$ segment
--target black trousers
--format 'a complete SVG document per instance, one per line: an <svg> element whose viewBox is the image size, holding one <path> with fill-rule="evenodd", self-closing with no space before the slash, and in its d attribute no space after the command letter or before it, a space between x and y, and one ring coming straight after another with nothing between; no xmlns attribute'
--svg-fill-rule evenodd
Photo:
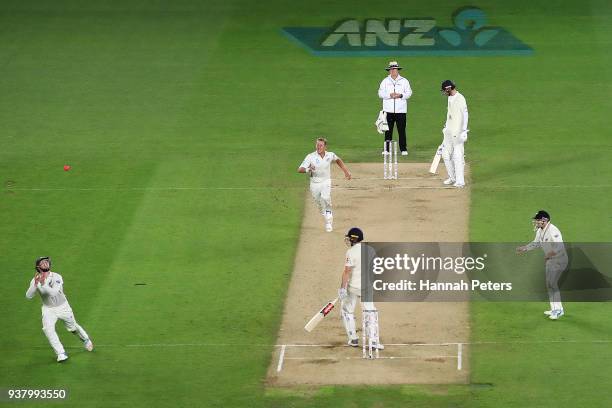
<svg viewBox="0 0 612 408"><path fill-rule="evenodd" d="M392 136L395 124L397 123L397 127L399 138L399 151L407 151L406 130L406 113L393 113L387 112L387 121L389 128L389 130L385 132L385 140L393 140Z"/></svg>

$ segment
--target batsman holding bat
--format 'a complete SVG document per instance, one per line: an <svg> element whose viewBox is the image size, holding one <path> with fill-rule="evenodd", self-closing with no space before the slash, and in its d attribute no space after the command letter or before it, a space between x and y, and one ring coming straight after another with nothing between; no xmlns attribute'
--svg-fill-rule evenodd
<svg viewBox="0 0 612 408"><path fill-rule="evenodd" d="M26 293L27 298L32 299L38 291L42 300L42 318L43 330L50 344L57 356L57 362L62 362L68 359L66 352L55 330L55 325L58 319L63 321L67 330L79 337L83 343L85 349L89 351L93 351L93 344L85 330L76 322L73 312L63 291L63 280L60 274L50 271L51 263L49 257L40 257L35 262L36 275L31 281L30 285Z"/></svg>
<svg viewBox="0 0 612 408"><path fill-rule="evenodd" d="M441 92L448 97L447 114L445 125L442 131L444 138L442 146L442 155L448 175L448 179L444 181L444 185L452 185L457 188L462 188L465 186L464 173L464 144L467 140L468 136L468 111L466 101L463 95L456 90L456 86L451 80L445 80L441 85Z"/></svg>
<svg viewBox="0 0 612 408"><path fill-rule="evenodd" d="M361 302L361 242L364 238L363 231L355 226L349 230L345 236L345 243L351 247L347 250L344 270L342 276L341 286L338 292L338 296L341 301L341 314L348 338L348 344L353 347L359 347L359 338L356 333L356 329L354 313L357 302L360 301L362 312L364 327L368 332L368 337L374 340L373 348L383 351L384 347L379 341L378 312L373 302Z"/></svg>

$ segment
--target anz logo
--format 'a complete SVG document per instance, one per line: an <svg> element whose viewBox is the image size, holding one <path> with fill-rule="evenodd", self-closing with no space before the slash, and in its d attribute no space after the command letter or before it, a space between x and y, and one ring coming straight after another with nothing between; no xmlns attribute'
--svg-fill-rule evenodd
<svg viewBox="0 0 612 408"><path fill-rule="evenodd" d="M466 7L455 11L452 16L454 27L440 27L434 18L406 18L368 19L361 21L354 19L342 20L330 28L314 27L283 27L284 34L316 55L420 55L429 56L433 55L450 56L507 55L531 55L534 50L502 27L488 25L486 14L480 8Z"/></svg>

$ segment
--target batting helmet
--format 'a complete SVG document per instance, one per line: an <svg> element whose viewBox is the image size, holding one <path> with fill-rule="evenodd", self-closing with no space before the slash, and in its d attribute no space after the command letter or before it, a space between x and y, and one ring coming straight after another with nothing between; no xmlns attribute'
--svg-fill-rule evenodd
<svg viewBox="0 0 612 408"><path fill-rule="evenodd" d="M537 220L545 219L549 221L551 220L549 213L544 210L539 210L532 219Z"/></svg>
<svg viewBox="0 0 612 408"><path fill-rule="evenodd" d="M450 80L446 80L442 82L441 87L441 91L444 91L448 89L448 88L455 89L456 87L456 85Z"/></svg>
<svg viewBox="0 0 612 408"><path fill-rule="evenodd" d="M345 236L350 242L352 246L353 245L359 242L363 241L364 237L363 232L360 228L356 227L352 227L347 233Z"/></svg>
<svg viewBox="0 0 612 408"><path fill-rule="evenodd" d="M40 263L44 260L47 260L49 264L49 268L51 265L51 261L49 257L40 257L36 259L35 264L35 268L36 272L40 272L39 267Z"/></svg>

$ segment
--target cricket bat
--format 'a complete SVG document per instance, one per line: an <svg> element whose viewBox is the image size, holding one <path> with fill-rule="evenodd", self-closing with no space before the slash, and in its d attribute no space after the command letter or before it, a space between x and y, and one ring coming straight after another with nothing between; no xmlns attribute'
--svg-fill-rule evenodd
<svg viewBox="0 0 612 408"><path fill-rule="evenodd" d="M442 145L440 145L437 150L430 167L429 172L429 173L434 174L436 174L438 166L440 162L442 154Z"/></svg>
<svg viewBox="0 0 612 408"><path fill-rule="evenodd" d="M320 311L315 314L305 326L304 328L307 332L311 332L324 318L324 317L328 315L334 307L338 300L338 297L332 301L328 302Z"/></svg>

